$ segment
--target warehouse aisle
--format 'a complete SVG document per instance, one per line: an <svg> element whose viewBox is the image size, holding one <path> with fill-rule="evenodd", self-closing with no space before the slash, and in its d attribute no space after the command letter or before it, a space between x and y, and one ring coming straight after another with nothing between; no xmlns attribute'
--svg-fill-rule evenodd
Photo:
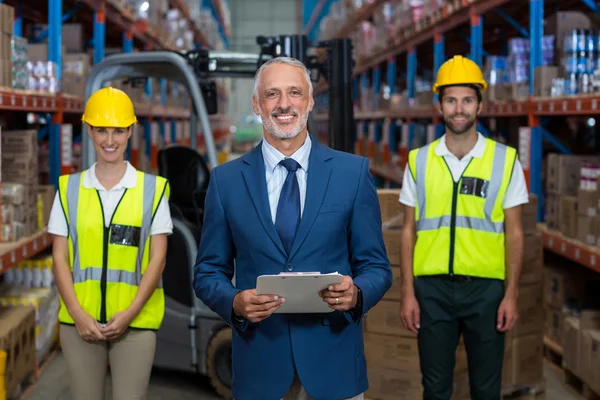
<svg viewBox="0 0 600 400"><path fill-rule="evenodd" d="M148 400L169 400L173 399L184 400L219 400L219 397L210 388L207 380L200 377L190 376L160 372L153 375ZM39 382L26 400L72 400L69 388L69 379L64 358L60 352L52 361L41 377ZM561 375L554 369L545 364L545 375L547 382L546 395L545 400L578 400L571 392L563 386ZM111 387L109 379L106 387Z"/></svg>
<svg viewBox="0 0 600 400"><path fill-rule="evenodd" d="M187 375L163 372L162 371L153 375L147 400L217 400L219 399L209 385L208 381L202 377L197 377L193 375ZM51 361L40 378L40 380L26 400L73 400L70 392L69 383L69 378L65 359L60 351ZM107 381L107 392L110 393L110 377ZM108 400L112 397L108 395Z"/></svg>

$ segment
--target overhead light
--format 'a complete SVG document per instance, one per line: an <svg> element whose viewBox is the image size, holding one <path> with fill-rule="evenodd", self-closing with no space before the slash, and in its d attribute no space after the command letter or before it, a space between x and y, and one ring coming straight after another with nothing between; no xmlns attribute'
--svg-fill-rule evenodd
<svg viewBox="0 0 600 400"><path fill-rule="evenodd" d="M596 122L595 118L589 118L587 121L587 125L590 127L594 127L596 123Z"/></svg>

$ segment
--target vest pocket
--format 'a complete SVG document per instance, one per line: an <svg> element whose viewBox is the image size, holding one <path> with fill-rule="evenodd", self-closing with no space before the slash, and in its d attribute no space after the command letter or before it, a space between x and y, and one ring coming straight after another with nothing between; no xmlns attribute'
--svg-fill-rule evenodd
<svg viewBox="0 0 600 400"><path fill-rule="evenodd" d="M111 226L110 239L110 244L129 246L135 247L139 247L141 234L141 227L114 224Z"/></svg>

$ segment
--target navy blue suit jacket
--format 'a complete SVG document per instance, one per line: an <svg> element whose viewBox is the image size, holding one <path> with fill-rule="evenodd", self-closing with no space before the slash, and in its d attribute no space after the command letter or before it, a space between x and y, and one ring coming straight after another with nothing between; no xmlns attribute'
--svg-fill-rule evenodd
<svg viewBox="0 0 600 400"><path fill-rule="evenodd" d="M317 400L337 400L357 396L368 388L362 329L362 317L381 299L392 283L391 271L383 241L379 202L367 159L350 154L332 150L313 139L307 174L307 191L303 214L290 255L286 253L272 221L268 200L264 163L260 145L244 156L213 169L206 199L203 230L194 272L194 285L196 296L233 327L232 340L233 395L236 400L280 400L291 386L295 369L308 395ZM295 272L318 271L325 273L337 271L341 274L351 276L362 292L362 311L358 315L337 311L325 314L274 314L259 323L240 323L232 319L233 297L240 291L255 288L257 276L265 274L277 274L291 269ZM236 288L232 283L235 259Z"/></svg>

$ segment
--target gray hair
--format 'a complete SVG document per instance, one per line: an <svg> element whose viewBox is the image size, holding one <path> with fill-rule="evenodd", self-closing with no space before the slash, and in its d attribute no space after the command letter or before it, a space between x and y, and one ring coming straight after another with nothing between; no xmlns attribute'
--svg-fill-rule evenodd
<svg viewBox="0 0 600 400"><path fill-rule="evenodd" d="M310 72L302 62L294 58L288 57L275 57L262 64L255 74L254 83L253 96L258 97L258 88L260 81L260 76L263 70L269 66L275 64L284 64L296 67L302 69L305 75L309 89L309 95L313 95L313 87Z"/></svg>

